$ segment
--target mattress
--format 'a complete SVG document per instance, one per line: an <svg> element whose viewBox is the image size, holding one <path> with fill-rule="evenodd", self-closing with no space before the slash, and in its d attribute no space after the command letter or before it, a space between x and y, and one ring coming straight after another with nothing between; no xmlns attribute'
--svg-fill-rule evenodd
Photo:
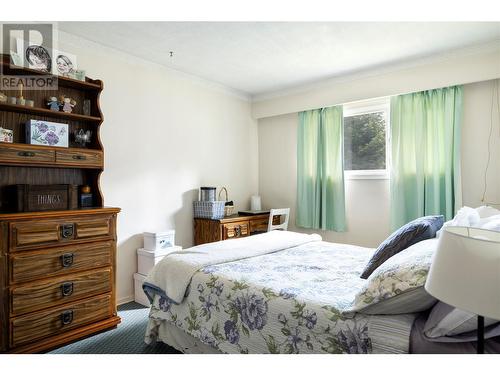
<svg viewBox="0 0 500 375"><path fill-rule="evenodd" d="M386 316L345 313L354 299L355 294L366 281L358 277L374 250L356 246L315 241L273 253L204 267L194 274L182 302L177 304L161 295L154 295L145 341L161 340L185 352L206 352L192 350L193 343L198 343L198 348L209 348L224 353L408 353L411 329L415 314L390 315ZM190 337L196 341L188 341Z"/></svg>

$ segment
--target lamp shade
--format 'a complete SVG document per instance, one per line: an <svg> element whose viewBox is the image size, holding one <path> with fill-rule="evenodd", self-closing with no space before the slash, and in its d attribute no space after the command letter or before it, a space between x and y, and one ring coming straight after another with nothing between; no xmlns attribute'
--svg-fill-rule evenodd
<svg viewBox="0 0 500 375"><path fill-rule="evenodd" d="M448 304L466 311L494 319L500 320L500 232L491 231L477 228L463 227L450 227L443 229L433 261L431 265L425 286L426 291L436 298Z"/></svg>

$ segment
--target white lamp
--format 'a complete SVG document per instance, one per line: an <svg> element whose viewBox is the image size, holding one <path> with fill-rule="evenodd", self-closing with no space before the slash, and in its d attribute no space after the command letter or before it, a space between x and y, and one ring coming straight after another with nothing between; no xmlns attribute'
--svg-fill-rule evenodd
<svg viewBox="0 0 500 375"><path fill-rule="evenodd" d="M500 320L500 232L491 231L477 228L463 227L450 227L444 227L438 243L438 247L427 278L425 289L434 297L450 305L478 315L478 340L477 349L478 353L484 353L484 317Z"/></svg>

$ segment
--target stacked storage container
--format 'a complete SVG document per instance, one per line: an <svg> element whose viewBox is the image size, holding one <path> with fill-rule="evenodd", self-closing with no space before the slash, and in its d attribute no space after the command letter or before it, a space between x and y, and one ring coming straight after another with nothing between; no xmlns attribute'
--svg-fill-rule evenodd
<svg viewBox="0 0 500 375"><path fill-rule="evenodd" d="M182 250L182 247L174 245L175 241L175 230L168 230L170 231L152 233L148 232L144 232L144 248L138 249L137 251L138 263L138 272L134 274L135 294L135 301L145 306L151 306L142 288L142 285L146 277L153 267L163 259L169 253Z"/></svg>

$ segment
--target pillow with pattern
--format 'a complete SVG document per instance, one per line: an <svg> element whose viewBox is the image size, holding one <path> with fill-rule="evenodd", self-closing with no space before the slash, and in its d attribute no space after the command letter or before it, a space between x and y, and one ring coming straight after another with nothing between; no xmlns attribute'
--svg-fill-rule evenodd
<svg viewBox="0 0 500 375"><path fill-rule="evenodd" d="M434 238L436 236L436 232L443 226L444 218L441 214L434 216L427 216L416 219L398 229L393 233L383 242L379 246L365 267L360 277L365 279L369 277L375 269L381 265L391 257L412 245L423 240Z"/></svg>
<svg viewBox="0 0 500 375"><path fill-rule="evenodd" d="M433 306L437 300L426 292L424 287L433 256L437 247L438 239L429 239L417 243L395 255L385 262L372 273L361 290L357 294L352 306L348 311L370 314L401 314L418 312L426 310Z"/></svg>

